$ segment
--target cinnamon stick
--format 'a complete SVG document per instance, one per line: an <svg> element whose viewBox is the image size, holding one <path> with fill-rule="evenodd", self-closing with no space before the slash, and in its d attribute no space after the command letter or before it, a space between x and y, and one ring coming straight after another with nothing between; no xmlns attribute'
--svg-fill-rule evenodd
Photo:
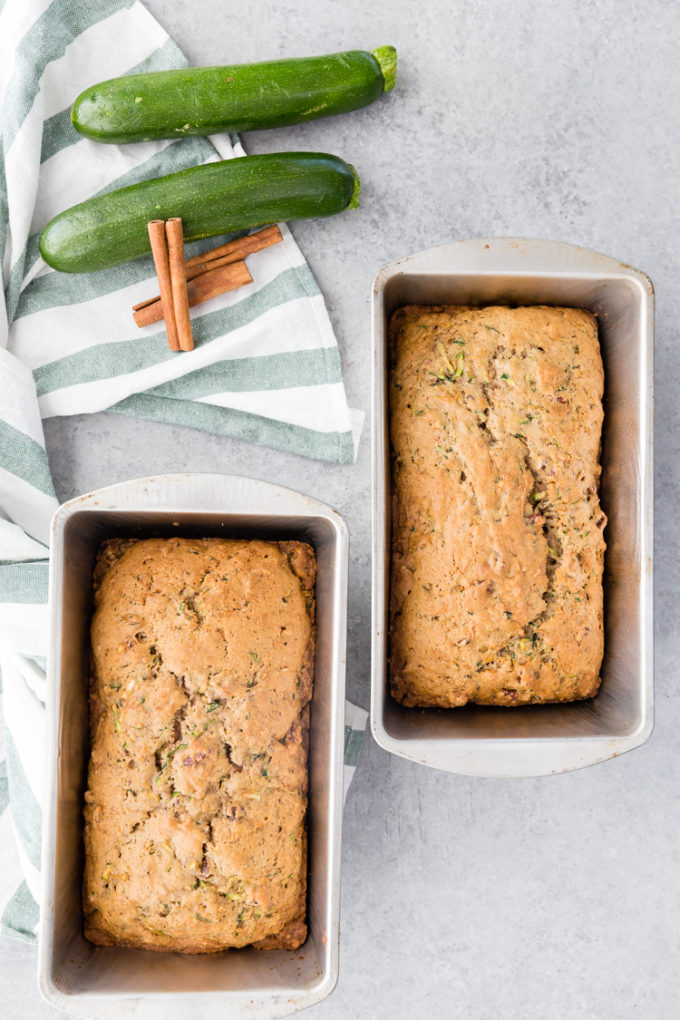
<svg viewBox="0 0 680 1020"><path fill-rule="evenodd" d="M185 269L187 282L192 280L210 270L216 269L222 266L230 265L242 261L242 255L251 253L251 251L241 253L234 251L215 258L207 256L212 256L212 252L205 252L206 261L191 265L188 261L185 264ZM132 307L133 313L149 305L159 301L159 295L154 296L136 304ZM269 245L259 245L256 250L261 250ZM277 243L277 241L273 241L269 243ZM157 318L151 321L158 321Z"/></svg>
<svg viewBox="0 0 680 1020"><path fill-rule="evenodd" d="M176 227L165 227L162 239L165 243L166 260L168 267L164 285L171 323L168 329L169 344L173 350L193 349L193 338L186 332L187 326L190 332L190 319L184 317L183 291L186 290L187 308L252 282L252 277L243 261L245 256L261 251L284 240L278 225L271 225L255 233L232 241L183 262L185 285L177 283L180 306L180 318L183 324L185 344L190 343L191 347L182 347L170 277L169 258L168 254L170 231L175 231L175 277L179 279L180 268L179 252L183 253L183 239L180 250L179 244L180 238ZM133 305L133 318L140 328L165 319L167 324L169 319L160 294ZM155 243L158 249L161 238L157 228L153 228L158 237ZM160 290L161 275L157 264ZM162 226L164 221L151 221ZM195 280L199 280L198 286L192 286ZM180 218L166 221L170 224Z"/></svg>
<svg viewBox="0 0 680 1020"><path fill-rule="evenodd" d="M164 220L153 220L148 223L148 229L154 263L159 284L160 294L158 301L161 317L165 320L168 343L171 350L180 350L180 346L175 317L171 280L168 247Z"/></svg>
<svg viewBox="0 0 680 1020"><path fill-rule="evenodd" d="M203 272L187 283L188 305L193 307L218 295L238 288L252 282L252 276L243 261L220 266ZM160 298L157 296L136 306L132 316L139 328L161 321L164 317Z"/></svg>
<svg viewBox="0 0 680 1020"><path fill-rule="evenodd" d="M242 260L237 259L234 254L230 253L221 257L208 260L208 261L190 266L188 262L185 265L187 282L188 282L205 273L221 267L242 263ZM136 304L132 308L133 314L141 310L150 305L159 303L160 298L158 294L154 296ZM163 315L158 315L149 322L160 321ZM234 278L241 278L242 272L240 269ZM224 276L225 282L228 282L230 278L229 273ZM251 278L245 282L253 282ZM227 287L227 290L235 288ZM135 321L137 321L137 316L135 315Z"/></svg>
<svg viewBox="0 0 680 1020"><path fill-rule="evenodd" d="M183 351L189 351L194 349L194 345L189 310L182 224L181 217L172 217L166 221L165 227L168 251L172 297L177 333L179 341L179 349Z"/></svg>
<svg viewBox="0 0 680 1020"><path fill-rule="evenodd" d="M188 279L195 268L219 258L225 260L220 264L228 264L227 260L233 262L240 261L247 255L255 253L282 241L282 235L280 229L277 225L271 225L257 232L232 241L209 251L193 257L186 262ZM199 267L198 272L203 271Z"/></svg>

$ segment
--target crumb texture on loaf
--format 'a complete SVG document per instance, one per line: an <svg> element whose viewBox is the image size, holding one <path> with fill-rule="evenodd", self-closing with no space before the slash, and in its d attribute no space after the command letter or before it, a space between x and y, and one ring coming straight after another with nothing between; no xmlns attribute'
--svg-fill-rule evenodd
<svg viewBox="0 0 680 1020"><path fill-rule="evenodd" d="M305 543L176 538L108 541L101 548L95 570L95 609L92 622L91 749L85 807L85 864L83 893L86 937L94 943L196 953L260 943L263 948L297 948L306 938L306 861L307 743L313 677L315 556Z"/></svg>
<svg viewBox="0 0 680 1020"><path fill-rule="evenodd" d="M516 705L588 698L597 692L603 649L603 573L605 516L598 499L604 375L595 319L587 310L551 307L487 308L405 306L392 315L390 334L390 421L392 452L392 535L390 680L393 696L406 706Z"/></svg>

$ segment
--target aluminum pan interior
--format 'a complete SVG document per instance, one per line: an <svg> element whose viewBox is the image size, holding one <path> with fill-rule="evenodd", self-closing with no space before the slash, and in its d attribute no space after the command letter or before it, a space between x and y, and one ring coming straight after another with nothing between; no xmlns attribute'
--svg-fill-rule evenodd
<svg viewBox="0 0 680 1020"><path fill-rule="evenodd" d="M43 843L43 910L40 935L39 978L42 994L58 1008L90 1018L149 1017L180 1018L192 1012L203 1017L279 1017L318 1002L330 993L337 979L339 928L339 882L343 762L346 605L348 546L347 528L337 512L300 494L267 483L231 476L199 474L162 476L131 481L70 501L58 510L53 522L51 560L51 653L48 671L49 769ZM88 751L87 716L88 631L91 612L91 574L96 551L103 538L119 535L137 536L190 535L309 540L317 556L317 646L310 740L308 940L296 952L242 950L199 956L94 947L83 938L80 889L82 869L82 805Z"/></svg>
<svg viewBox="0 0 680 1020"><path fill-rule="evenodd" d="M482 776L539 775L581 767L606 759L644 743L652 729L652 416L653 288L647 276L606 256L567 244L515 238L487 238L445 245L395 262L378 271L373 290L373 616L371 726L376 740L389 751L444 770ZM601 496L609 518L605 572L605 652L602 689L594 699L570 704L511 709L470 706L453 710L403 708L390 697L387 686L390 507L390 475L387 412L387 331L390 314L400 305L412 302L422 304L554 304L588 308L597 316L606 377Z"/></svg>

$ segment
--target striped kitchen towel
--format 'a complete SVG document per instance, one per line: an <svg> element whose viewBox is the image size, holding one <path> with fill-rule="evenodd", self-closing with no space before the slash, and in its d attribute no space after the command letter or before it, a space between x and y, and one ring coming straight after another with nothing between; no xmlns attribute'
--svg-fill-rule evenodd
<svg viewBox="0 0 680 1020"><path fill-rule="evenodd" d="M73 276L53 272L39 259L38 231L57 212L94 194L201 163L243 155L238 140L224 136L122 146L99 145L79 136L70 125L69 108L78 91L95 81L129 72L177 67L187 63L178 49L138 0L0 0L0 252L3 286L0 302L0 671L0 929L32 939L38 915L45 675L49 522L57 503L44 444L43 417L107 410L243 438L318 459L352 464L363 416L347 407L338 349L321 294L290 232L283 226L284 241L251 259L254 283L202 306L193 319L196 350L178 355L169 352L164 331L155 326L137 331L129 309L156 290L150 257L96 274ZM363 732L366 715L349 708L349 730ZM346 743L348 767L356 765L357 744L351 733ZM220 243L216 240L189 245L188 255Z"/></svg>
<svg viewBox="0 0 680 1020"><path fill-rule="evenodd" d="M157 325L138 330L132 320L131 307L157 291L151 256L89 275L56 274L40 260L38 245L39 231L57 212L91 196L152 177L243 154L237 140L224 135L121 146L99 144L79 136L69 121L70 104L81 89L94 81L130 72L157 70L186 64L179 50L140 3L129 0L7 0L0 14L0 75L3 81L0 244L9 335L0 333L0 343L33 372L42 417L110 410L139 417L188 425L335 462L353 463L361 416L350 413L345 396L338 348L320 291L290 232L283 226L284 241L249 260L254 282L197 308L193 316L196 350L180 356L168 350L165 331ZM213 239L186 246L188 256L216 245Z"/></svg>

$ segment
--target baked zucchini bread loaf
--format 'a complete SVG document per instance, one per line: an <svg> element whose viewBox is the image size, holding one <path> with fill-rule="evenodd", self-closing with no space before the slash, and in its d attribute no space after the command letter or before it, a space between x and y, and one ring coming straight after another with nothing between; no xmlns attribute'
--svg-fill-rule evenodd
<svg viewBox="0 0 680 1020"><path fill-rule="evenodd" d="M197 953L255 944L263 948L297 948L306 938L306 864L307 740L313 675L315 558L312 548L300 542L176 539L110 540L101 547L95 570L95 610L92 623L91 749L85 810L84 916L86 937L96 944Z"/></svg>
<svg viewBox="0 0 680 1020"><path fill-rule="evenodd" d="M598 500L603 384L603 370L595 319L585 310L549 307L406 307L392 315L390 393L393 470L390 679L393 696L404 705L454 707L468 703L512 706L587 698L597 693L603 649L603 573L605 517Z"/></svg>

